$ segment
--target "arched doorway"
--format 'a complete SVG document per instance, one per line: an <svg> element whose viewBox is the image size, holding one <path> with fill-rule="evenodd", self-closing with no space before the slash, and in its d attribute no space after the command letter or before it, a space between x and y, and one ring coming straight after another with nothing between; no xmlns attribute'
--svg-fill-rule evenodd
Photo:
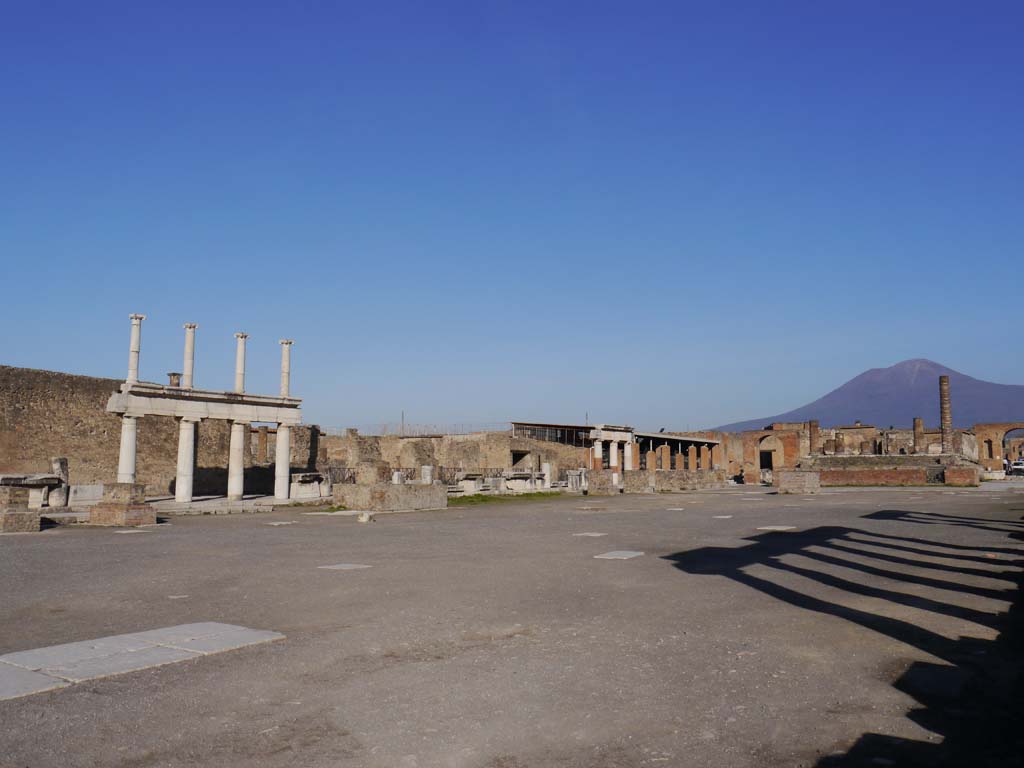
<svg viewBox="0 0 1024 768"><path fill-rule="evenodd" d="M1003 457L1007 460L1007 468L1010 469L1014 461L1024 460L1024 428L1015 428L1007 431L1003 436L1001 443ZM988 445L982 447L983 455L987 456Z"/></svg>
<svg viewBox="0 0 1024 768"><path fill-rule="evenodd" d="M761 483L772 484L774 471L783 467L785 459L784 448L781 440L777 436L769 435L760 440L758 446L758 464L760 472Z"/></svg>

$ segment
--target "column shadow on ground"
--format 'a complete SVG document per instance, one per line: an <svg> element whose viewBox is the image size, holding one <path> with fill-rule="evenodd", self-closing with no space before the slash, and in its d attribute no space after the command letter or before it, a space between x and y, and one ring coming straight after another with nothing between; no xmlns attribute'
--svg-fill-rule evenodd
<svg viewBox="0 0 1024 768"><path fill-rule="evenodd" d="M790 605L848 621L913 646L947 663L913 662L892 685L913 697L921 705L907 714L911 720L942 737L938 743L865 732L851 745L819 760L816 768L848 768L883 765L1001 767L1024 764L1024 733L1021 702L1024 695L1024 621L1019 600L1024 546L1012 547L1024 534L998 527L1003 521L952 515L936 516L898 510L887 510L869 515L865 519L917 523L926 516L930 525L971 528L1004 534L1011 546L973 546L841 526L822 526L803 531L761 534L749 538L750 544L738 548L704 547L665 556L678 569L690 574L723 576ZM764 573L781 576L791 584L790 574L818 586L967 621L1000 631L995 641L962 636L954 640L907 620L844 605L774 581ZM1011 603L1004 614L949 602L954 593ZM983 587L957 580L956 576L1004 581L1005 588ZM962 569L947 563L963 562ZM870 576L872 584L857 579Z"/></svg>

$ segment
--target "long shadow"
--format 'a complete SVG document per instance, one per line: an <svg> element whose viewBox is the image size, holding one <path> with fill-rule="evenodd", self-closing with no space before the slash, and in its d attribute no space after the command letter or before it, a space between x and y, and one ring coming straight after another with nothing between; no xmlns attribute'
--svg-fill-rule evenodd
<svg viewBox="0 0 1024 768"><path fill-rule="evenodd" d="M881 543L864 538L853 538L849 541L867 545L885 548L922 556L944 558L956 558L968 562L992 565L996 564L1020 567L1024 563L1024 559L1017 559L1013 560L998 558L992 558L983 556L955 555L892 543ZM872 533L867 535L876 536L880 535ZM895 539L900 537L889 537ZM1013 552L1019 555L1020 552Z"/></svg>
<svg viewBox="0 0 1024 768"><path fill-rule="evenodd" d="M862 556L868 556L889 563L919 568L925 568L946 573L952 573L1008 581L1015 583L1014 572L998 571L964 567L960 568L953 566L925 561L919 561L896 555L890 555L868 551L847 546L840 543L832 542L826 546L842 552ZM861 542L868 546L883 548L884 544L872 545L866 542Z"/></svg>
<svg viewBox="0 0 1024 768"><path fill-rule="evenodd" d="M940 557L952 562L1006 564L984 559L984 553L1023 554L1020 549L954 544L851 528L822 526L801 532L764 534L750 537L750 544L737 548L705 547L666 556L677 568L691 574L723 576L799 608L838 617L910 645L944 660L946 664L914 662L893 685L916 699L921 705L907 717L943 737L941 744L866 732L844 752L820 759L817 768L852 768L862 766L977 766L984 768L1024 765L1024 722L1021 717L1024 673L1024 619L1020 605L1021 572L992 572L937 564L923 558ZM771 574L790 574L801 578L786 584L816 584L851 595L864 596L1001 630L996 641L967 637L952 639L907 620L852 607L773 581ZM926 597L858 582L821 570L817 566L837 566L886 580L1011 602L1009 613L999 614L947 603L933 596ZM963 583L887 569L885 563L909 565L917 569L1005 579L1014 586L1005 590L986 589ZM831 548L878 562L878 566L836 558L813 549ZM868 518L915 522L909 513L890 511L893 516ZM789 554L812 561L810 568L782 560ZM908 547L904 543L957 551L942 553ZM858 543L878 549L893 548L896 554L857 549ZM1001 530L1012 540L1024 539L1024 534ZM933 524L962 527L965 519ZM920 561L907 556L921 554ZM748 570L759 565L756 575Z"/></svg>
<svg viewBox="0 0 1024 768"><path fill-rule="evenodd" d="M1021 530L1024 523L1009 521L999 521L986 519L976 520L972 522L970 518L954 517L943 519L941 515L928 513L894 510L882 510L865 516L865 519L880 520L888 520L927 525L942 525L958 527L964 527L1000 533L1009 533ZM995 523L999 525L1011 526L1010 528L994 527L983 523Z"/></svg>
<svg viewBox="0 0 1024 768"><path fill-rule="evenodd" d="M1003 548L988 546L981 548L971 545L952 544L944 542L939 542L915 537L899 536L871 531L854 531L859 535L881 538L891 541L897 541L914 543L926 546L932 546L963 551L977 551L983 548L986 552L993 553L1015 555L1024 555L1024 547L1018 548Z"/></svg>

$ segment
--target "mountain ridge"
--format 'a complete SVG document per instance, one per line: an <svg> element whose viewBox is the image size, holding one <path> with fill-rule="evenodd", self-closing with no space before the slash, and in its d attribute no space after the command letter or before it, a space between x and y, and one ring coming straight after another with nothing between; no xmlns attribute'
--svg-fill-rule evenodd
<svg viewBox="0 0 1024 768"><path fill-rule="evenodd" d="M1024 421L1024 385L999 384L974 378L936 362L923 358L912 358L885 368L870 368L812 402L778 415L735 422L714 428L721 431L742 431L762 428L772 422L799 422L817 418L823 428L851 424L856 420L882 428L890 427L909 428L914 417L923 417L926 427L937 427L939 422L938 376L949 375L954 426L963 428L984 422Z"/></svg>

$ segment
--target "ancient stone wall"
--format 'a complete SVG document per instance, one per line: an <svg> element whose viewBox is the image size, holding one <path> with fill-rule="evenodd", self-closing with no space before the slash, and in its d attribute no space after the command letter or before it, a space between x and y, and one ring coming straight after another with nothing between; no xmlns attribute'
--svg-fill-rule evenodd
<svg viewBox="0 0 1024 768"><path fill-rule="evenodd" d="M588 450L556 443L512 436L510 432L480 433L464 435L449 435L429 437L367 436L353 434L321 436L322 454L330 464L351 467L366 461L382 461L393 468L416 468L424 465L468 469L510 469L515 468L539 470L542 463L550 463L556 476L559 470L574 469L586 466ZM513 454L521 458L514 465Z"/></svg>
<svg viewBox="0 0 1024 768"><path fill-rule="evenodd" d="M0 472L48 472L51 457L68 457L71 484L111 483L116 479L121 418L104 410L109 397L123 381L0 365ZM178 425L172 417L140 417L137 435L137 479L150 495L172 494L177 462ZM194 489L197 495L225 493L230 429L227 422L210 420L197 425L196 466ZM291 428L293 469L307 469L318 448L317 427L303 426ZM246 452L246 492L273 492L273 467L252 467L252 452Z"/></svg>
<svg viewBox="0 0 1024 768"><path fill-rule="evenodd" d="M904 468L874 469L825 469L820 471L820 486L908 486L925 485L927 481L927 471L923 468L906 467Z"/></svg>
<svg viewBox="0 0 1024 768"><path fill-rule="evenodd" d="M646 493L673 492L719 488L724 488L729 484L725 469L712 469L707 471L699 470L648 470L626 471L621 476L625 493Z"/></svg>

